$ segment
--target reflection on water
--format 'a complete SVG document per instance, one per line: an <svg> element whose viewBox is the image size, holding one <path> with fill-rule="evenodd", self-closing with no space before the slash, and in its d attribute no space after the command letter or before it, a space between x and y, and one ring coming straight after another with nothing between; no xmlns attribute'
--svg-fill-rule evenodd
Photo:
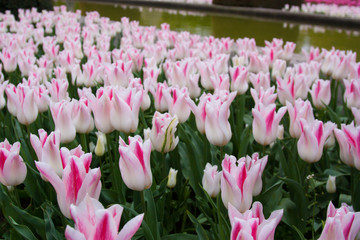
<svg viewBox="0 0 360 240"><path fill-rule="evenodd" d="M348 31L344 31L316 26L287 24L282 22L233 16L209 14L171 10L142 7L132 7L113 4L97 3L91 3L68 1L68 10L81 9L83 14L88 11L98 11L101 16L106 16L113 20L120 21L120 18L124 16L137 21L146 26L153 25L159 27L161 23L166 22L170 24L172 30L179 31L189 31L190 33L204 35L212 35L216 37L230 37L234 39L248 37L255 38L258 46L264 46L264 40L270 40L273 38L282 38L286 41L296 42L297 46L296 52L300 52L302 47L307 48L312 46L329 49L333 47L343 50L352 50L360 54L360 37L358 32Z"/></svg>

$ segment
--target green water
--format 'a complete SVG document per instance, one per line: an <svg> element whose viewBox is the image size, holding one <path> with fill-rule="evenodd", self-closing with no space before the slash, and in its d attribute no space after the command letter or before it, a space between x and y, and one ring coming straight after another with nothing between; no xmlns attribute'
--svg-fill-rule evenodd
<svg viewBox="0 0 360 240"><path fill-rule="evenodd" d="M360 54L360 36L359 32L350 31L346 32L340 30L327 28L321 32L315 32L314 27L307 29L303 29L306 27L295 24L291 27L287 24L283 22L236 16L232 16L201 13L197 15L187 12L173 10L171 14L165 9L159 9L143 7L133 7L102 3L95 3L75 2L71 1L67 8L71 10L80 9L84 15L86 12L95 10L99 12L101 16L106 16L113 20L119 21L121 17L125 16L133 20L139 21L141 25L147 26L152 25L159 27L161 23L166 22L170 24L172 30L179 31L188 31L191 33L203 35L212 35L216 37L230 37L234 39L246 37L255 38L258 46L264 46L264 40L270 41L274 38L282 38L286 41L296 42L297 46L296 52L300 52L302 47L307 48L312 46L329 49L333 47L342 50L351 50L357 52L358 58Z"/></svg>

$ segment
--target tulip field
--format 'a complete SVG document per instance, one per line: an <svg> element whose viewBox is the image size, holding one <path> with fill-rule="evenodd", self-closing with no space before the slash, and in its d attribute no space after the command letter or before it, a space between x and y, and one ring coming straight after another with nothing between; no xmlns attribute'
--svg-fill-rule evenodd
<svg viewBox="0 0 360 240"><path fill-rule="evenodd" d="M119 21L112 21L96 12L70 12L63 5L51 11L19 10L17 20L9 11L0 15L0 239L126 240L131 239L161 240L224 239L238 240L305 239L360 239L360 66L355 52L348 50L310 48L296 51L296 43L276 38L260 43L251 38L229 39L172 31L170 24L162 23L161 28L140 26L138 21L119 16Z"/></svg>

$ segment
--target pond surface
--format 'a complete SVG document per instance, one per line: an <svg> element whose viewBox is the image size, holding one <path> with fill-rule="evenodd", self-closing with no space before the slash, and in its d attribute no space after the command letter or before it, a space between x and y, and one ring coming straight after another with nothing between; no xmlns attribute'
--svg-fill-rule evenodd
<svg viewBox="0 0 360 240"><path fill-rule="evenodd" d="M264 40L270 41L274 38L282 38L286 41L296 42L297 46L296 52L300 52L302 47L306 49L312 46L329 49L333 47L342 50L351 50L357 52L358 60L360 53L360 35L358 31L343 30L327 28L319 26L293 24L276 21L229 15L222 15L192 12L187 12L179 10L156 9L154 8L127 6L123 5L100 3L91 3L68 1L67 5L69 10L81 9L83 14L88 11L98 11L100 15L108 17L112 20L120 21L121 17L126 16L131 20L135 20L139 21L141 25L147 26L152 25L159 27L161 23L166 22L170 24L172 30L179 31L188 31L191 33L203 35L212 35L216 37L230 37L234 39L246 37L255 38L258 46L264 46ZM56 5L65 4L65 2L57 2Z"/></svg>

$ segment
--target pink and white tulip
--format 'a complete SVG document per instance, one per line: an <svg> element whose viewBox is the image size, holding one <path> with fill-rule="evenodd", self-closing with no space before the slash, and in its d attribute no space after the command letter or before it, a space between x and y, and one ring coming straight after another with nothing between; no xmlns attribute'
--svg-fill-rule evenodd
<svg viewBox="0 0 360 240"><path fill-rule="evenodd" d="M27 174L27 170L26 165L20 155L20 142L15 142L12 146L6 138L3 142L0 142L0 181L4 186L10 187L18 185L24 182Z"/></svg>
<svg viewBox="0 0 360 240"><path fill-rule="evenodd" d="M161 152L169 152L173 150L177 145L179 141L179 137L175 137L176 128L178 123L178 120L176 116L172 116L168 113L162 114L158 112L155 112L152 122L152 129L145 129L144 132L145 139L150 139L153 147L156 151Z"/></svg>
<svg viewBox="0 0 360 240"><path fill-rule="evenodd" d="M283 209L277 210L272 212L268 219L265 219L263 212L263 205L259 202L254 202L252 208L248 210L243 213L239 212L234 206L229 203L228 212L232 229L231 230L230 240L234 240L244 239L249 240L273 240L275 232L277 226L280 222L283 215Z"/></svg>
<svg viewBox="0 0 360 240"><path fill-rule="evenodd" d="M74 228L67 226L65 232L65 238L68 240L95 240L99 239L116 240L131 240L132 236L136 233L142 222L144 215L143 213L135 217L125 224L119 233L119 227L123 208L118 204L113 205L105 210L103 205L96 199L86 195L85 198L77 205L71 205L70 210L71 218L74 220L75 226Z"/></svg>
<svg viewBox="0 0 360 240"><path fill-rule="evenodd" d="M76 129L72 119L73 102L69 102L64 100L61 101L56 103L52 103L50 104L50 108L52 116L55 126L55 130L57 130L62 133L61 134L61 142L64 143L68 143L74 140L76 136Z"/></svg>
<svg viewBox="0 0 360 240"><path fill-rule="evenodd" d="M189 106L186 101L186 98L190 98L189 97L188 89L184 87L182 88L177 87L173 87L171 88L172 96L170 92L166 91L164 92L164 96L167 102L168 108L169 108L169 112L172 116L176 115L180 123L182 123L186 121L189 117L191 112L191 110Z"/></svg>
<svg viewBox="0 0 360 240"><path fill-rule="evenodd" d="M237 93L238 95L243 94L247 91L248 87L248 71L246 67L242 66L238 66L236 67L230 67L231 85L231 91L237 91Z"/></svg>
<svg viewBox="0 0 360 240"><path fill-rule="evenodd" d="M88 99L86 97L82 97L78 100L74 99L72 99L73 106L72 117L71 117L77 133L88 133L92 131L94 127L94 120L91 114L91 108L90 108Z"/></svg>
<svg viewBox="0 0 360 240"><path fill-rule="evenodd" d="M289 102L286 102L286 104L288 112L290 119L290 123L289 132L292 138L299 138L301 135L302 129L301 131L300 119L304 119L309 122L313 122L315 118L314 118L312 105L311 104L308 100L304 101L301 99L297 99L294 104L294 105Z"/></svg>
<svg viewBox="0 0 360 240"><path fill-rule="evenodd" d="M225 207L229 207L229 203L235 207L238 210L243 213L250 208L252 202L253 196L253 190L261 170L260 164L255 164L249 169L247 169L245 161L241 160L237 160L234 156L230 156L226 154L222 162L221 190L221 196Z"/></svg>
<svg viewBox="0 0 360 240"><path fill-rule="evenodd" d="M320 237L319 240L344 239L342 240L355 240L360 230L360 212L354 212L352 208L347 205L343 203L343 204L340 208L336 209L330 201L327 211L327 217L324 228Z"/></svg>
<svg viewBox="0 0 360 240"><path fill-rule="evenodd" d="M304 119L300 119L300 124L302 132L297 144L298 153L301 159L309 163L313 163L318 161L321 159L325 142L337 125L331 122L323 123L322 121L316 120L312 122L308 122Z"/></svg>
<svg viewBox="0 0 360 240"><path fill-rule="evenodd" d="M220 186L221 174L221 170L219 173L217 170L218 167L215 165L213 166L209 163L207 163L204 170L204 174L202 180L202 185L204 189L208 194L209 196L213 198L217 196L220 191Z"/></svg>
<svg viewBox="0 0 360 240"><path fill-rule="evenodd" d="M258 106L252 109L252 114L254 118L252 126L253 134L255 141L264 146L268 145L272 143L276 140L278 131L279 124L282 118L287 111L286 107L281 107L276 114L276 104L270 104L266 106L261 103Z"/></svg>
<svg viewBox="0 0 360 240"><path fill-rule="evenodd" d="M319 109L323 108L330 103L331 97L331 87L330 89L331 82L328 80L323 80L320 79L316 80L312 87L310 93L312 97L312 101L315 107Z"/></svg>
<svg viewBox="0 0 360 240"><path fill-rule="evenodd" d="M353 107L360 108L360 82L357 80L344 80L345 89L344 96L344 101L345 101L348 108L349 108Z"/></svg>
<svg viewBox="0 0 360 240"><path fill-rule="evenodd" d="M101 191L101 183L100 179L101 173L99 168L94 169L90 169L91 158L91 154L84 154L80 155L73 151L64 151L64 167L62 177L60 179L49 163L37 161L35 163L37 168L45 179L51 183L57 194L57 200L61 211L66 218L71 218L70 211L70 207L72 204L79 205L88 193L90 197L98 199Z"/></svg>
<svg viewBox="0 0 360 240"><path fill-rule="evenodd" d="M127 187L133 190L138 191L142 191L151 187L152 183L152 175L150 163L150 157L152 145L150 139L143 141L139 135L127 138L129 142L128 146L120 136L119 141L119 150L120 156L119 165L122 178Z"/></svg>

